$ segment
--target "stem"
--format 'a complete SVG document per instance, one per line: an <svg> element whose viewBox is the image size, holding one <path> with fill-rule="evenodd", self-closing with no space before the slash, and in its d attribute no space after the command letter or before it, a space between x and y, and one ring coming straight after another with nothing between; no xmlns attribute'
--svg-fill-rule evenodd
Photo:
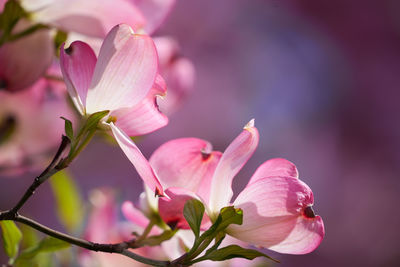
<svg viewBox="0 0 400 267"><path fill-rule="evenodd" d="M58 239L66 242L89 250L98 252L115 253L123 255L143 263L155 266L169 266L171 262L167 261L162 261L154 260L140 256L129 250L129 246L132 242L126 242L111 244L106 244L96 243L74 237L64 233L55 230L41 224L31 219L13 212L11 211L1 212L0 215L0 220L11 220L16 221L29 226L43 233Z"/></svg>
<svg viewBox="0 0 400 267"><path fill-rule="evenodd" d="M15 214L19 211L26 202L35 192L38 187L45 181L54 174L61 170L62 169L67 167L67 165L63 165L59 166L60 159L63 152L70 142L68 138L67 137L63 135L62 137L62 141L60 145L56 154L51 162L48 166L39 176L35 178L33 183L31 185L27 190L23 196L16 205L11 211Z"/></svg>
<svg viewBox="0 0 400 267"><path fill-rule="evenodd" d="M142 234L136 241L137 242L139 242L143 240L147 237L154 225L154 222L152 221L150 221L148 225L146 227Z"/></svg>

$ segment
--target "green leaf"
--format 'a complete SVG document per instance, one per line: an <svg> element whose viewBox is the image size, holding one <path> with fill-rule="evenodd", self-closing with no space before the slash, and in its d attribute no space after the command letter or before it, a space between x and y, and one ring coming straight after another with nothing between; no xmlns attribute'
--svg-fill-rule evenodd
<svg viewBox="0 0 400 267"><path fill-rule="evenodd" d="M61 117L65 122L65 133L68 138L72 141L74 140L73 128L72 123L71 121L63 117Z"/></svg>
<svg viewBox="0 0 400 267"><path fill-rule="evenodd" d="M237 209L232 206L228 206L230 207L225 207L221 209L220 214L221 218L221 222L218 227L216 231L221 231L226 229L230 224L234 224L241 225L243 222L243 212L241 209Z"/></svg>
<svg viewBox="0 0 400 267"><path fill-rule="evenodd" d="M50 180L51 187L55 197L57 205L57 213L60 220L68 231L72 232L76 231L80 227L83 220L84 214L84 206L76 184L70 175L64 170L55 174Z"/></svg>
<svg viewBox="0 0 400 267"><path fill-rule="evenodd" d="M19 244L22 238L22 233L13 221L5 220L0 222L0 225L2 229L3 244L6 254L12 259L13 259L17 256L19 247Z"/></svg>
<svg viewBox="0 0 400 267"><path fill-rule="evenodd" d="M107 114L108 116L109 111L107 109L106 111L102 111L91 114L88 118L86 122L86 124L84 128L87 131L91 131L96 129L98 124L102 118L103 119Z"/></svg>
<svg viewBox="0 0 400 267"><path fill-rule="evenodd" d="M195 199L190 199L185 203L183 211L183 214L186 220L194 233L196 238L198 238L199 237L200 229L201 224L205 209L203 204L199 200Z"/></svg>
<svg viewBox="0 0 400 267"><path fill-rule="evenodd" d="M265 257L269 259L279 263L279 261L275 259L274 259L267 255L256 250L243 248L237 245L232 245L216 250L212 251L204 256L195 260L194 262L197 262L205 260L219 261L223 261L234 258L244 258L249 260L253 260L254 258L261 257Z"/></svg>
<svg viewBox="0 0 400 267"><path fill-rule="evenodd" d="M2 29L5 34L10 34L13 28L16 24L20 18L26 16L25 12L16 0L10 0L8 1L7 1L4 7L3 11L0 15L0 29Z"/></svg>
<svg viewBox="0 0 400 267"><path fill-rule="evenodd" d="M53 252L61 250L70 247L70 244L64 241L51 237L47 237L43 239L39 242L39 243L22 251L16 261L21 260L27 260L32 259L37 255L40 253L47 252Z"/></svg>

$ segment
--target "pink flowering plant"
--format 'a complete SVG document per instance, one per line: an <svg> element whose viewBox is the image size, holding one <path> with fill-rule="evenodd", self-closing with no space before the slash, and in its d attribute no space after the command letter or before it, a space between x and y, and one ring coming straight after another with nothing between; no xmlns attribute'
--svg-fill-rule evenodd
<svg viewBox="0 0 400 267"><path fill-rule="evenodd" d="M196 138L179 138L165 143L155 150L149 160L143 155L134 138L157 130L169 124L166 114L174 113L193 87L195 72L193 64L179 54L179 45L172 37L151 37L170 11L175 1L141 0L33 1L2 0L0 4L0 95L0 172L14 175L26 172L28 163L34 166L28 170L35 171L45 162L49 162L12 208L0 212L3 245L10 266L39 266L55 264L46 252L61 252L73 245L82 248L74 259L82 266L131 266L138 264L157 266L186 266L225 261L233 266L238 259L252 260L259 258L279 262L266 254L263 247L280 253L305 254L317 249L325 234L323 220L313 210L314 197L311 190L299 177L296 166L287 160L279 158L268 160L259 166L244 189L233 199L232 181L258 147L259 134L252 119L223 152L213 151L210 142ZM82 199L76 184L66 170L91 141L96 133L108 135L119 146L143 181L144 189L137 203L126 200L118 204L113 189L97 189L90 198L92 208L85 223ZM46 181L50 183L56 199L58 217L69 233L59 232L21 214L21 210L40 186ZM120 210L126 219L119 219L117 215ZM74 256L70 258L64 265L72 264ZM172 93L166 99L167 89ZM55 153L50 161L49 152ZM36 232L45 235L41 239Z"/></svg>

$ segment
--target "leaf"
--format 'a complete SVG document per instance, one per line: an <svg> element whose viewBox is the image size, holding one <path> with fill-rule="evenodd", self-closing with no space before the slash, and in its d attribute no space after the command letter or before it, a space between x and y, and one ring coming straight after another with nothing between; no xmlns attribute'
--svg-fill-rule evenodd
<svg viewBox="0 0 400 267"><path fill-rule="evenodd" d="M194 261L196 262L206 260L218 261L222 261L234 258L244 258L249 260L253 260L254 258L261 257L265 257L269 259L279 263L279 261L275 259L274 259L267 255L256 250L243 248L237 245L231 245L226 247L225 247L211 252L202 257Z"/></svg>
<svg viewBox="0 0 400 267"><path fill-rule="evenodd" d="M2 229L3 244L6 254L12 259L13 259L17 256L19 247L19 244L22 238L22 233L13 221L5 220L0 222L0 225Z"/></svg>
<svg viewBox="0 0 400 267"><path fill-rule="evenodd" d="M221 222L217 229L217 231L221 231L226 229L230 224L234 224L241 225L243 222L243 212L241 209L237 209L232 206L228 206L230 207L225 207L221 209L220 214L221 218Z"/></svg>
<svg viewBox="0 0 400 267"><path fill-rule="evenodd" d="M83 220L84 214L83 205L81 197L79 193L78 188L76 184L70 175L64 170L55 174L50 181L51 187L55 197L57 205L57 213L60 220L69 232L73 232L77 230L80 226Z"/></svg>
<svg viewBox="0 0 400 267"><path fill-rule="evenodd" d="M51 237L47 237L43 239L40 242L33 246L28 248L20 253L19 258L18 256L17 261L22 260L27 260L32 259L37 255L40 253L47 252L53 252L61 250L70 247L70 244L64 241Z"/></svg>
<svg viewBox="0 0 400 267"><path fill-rule="evenodd" d="M195 199L190 199L185 203L183 211L183 214L190 227L194 233L196 238L198 238L199 237L200 229L201 224L205 209L203 204L199 200Z"/></svg>
<svg viewBox="0 0 400 267"><path fill-rule="evenodd" d="M71 143L74 139L73 128L72 123L71 121L63 117L61 117L65 122L65 132L66 136L70 139Z"/></svg>
<svg viewBox="0 0 400 267"><path fill-rule="evenodd" d="M86 122L86 123L85 127L84 127L86 131L91 131L96 129L99 122L102 119L107 115L108 115L109 111L107 109L106 111L102 111L91 114L88 118Z"/></svg>
<svg viewBox="0 0 400 267"><path fill-rule="evenodd" d="M17 23L19 19L27 15L26 14L25 12L16 0L10 0L8 1L7 1L4 7L3 11L0 15L0 29L2 29L2 34L1 39L6 40L7 40L12 31L12 30Z"/></svg>

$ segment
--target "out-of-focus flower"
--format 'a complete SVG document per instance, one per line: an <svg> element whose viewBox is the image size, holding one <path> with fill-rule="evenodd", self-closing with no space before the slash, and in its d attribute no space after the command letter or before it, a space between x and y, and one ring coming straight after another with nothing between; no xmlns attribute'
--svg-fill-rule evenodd
<svg viewBox="0 0 400 267"><path fill-rule="evenodd" d="M192 90L194 85L195 75L195 69L191 61L180 55L180 48L176 40L170 37L155 37L154 41L156 45L159 57L160 71L168 86L168 92L165 98L161 101L159 103L160 110L167 114L171 114L181 105L183 101Z"/></svg>
<svg viewBox="0 0 400 267"><path fill-rule="evenodd" d="M20 92L12 93L5 91L0 91L0 173L3 175L16 175L29 170L35 170L44 167L53 148L59 144L64 128L64 124L59 116L67 116L73 121L74 116L67 104L65 100L65 94L54 94L53 88L57 82L44 79L40 79L32 86L25 90Z"/></svg>
<svg viewBox="0 0 400 267"><path fill-rule="evenodd" d="M283 159L273 159L266 162L259 167L246 187L232 204L229 203L233 195L231 184L234 177L252 155L258 144L259 136L252 119L244 128L241 134L232 142L221 156L221 152L213 152L209 143L199 139L191 138L177 139L166 143L156 150L150 158L150 162L158 176L168 195L171 199L160 199L155 204L155 198L149 195L150 203L154 208L157 204L161 216L166 223L173 222L179 226L178 220L185 220L182 214L183 202L192 197L202 200L211 219L215 219L221 208L232 205L243 210L243 224L239 226L230 226L227 230L228 234L254 245L265 247L282 253L301 254L313 251L322 241L324 234L324 227L321 217L315 215L312 209L313 199L312 191L306 184L299 180L296 167L288 161Z"/></svg>
<svg viewBox="0 0 400 267"><path fill-rule="evenodd" d="M106 110L111 111L102 121L102 126L111 131L123 151L135 167L139 174L148 186L159 195L163 195L163 190L150 165L138 148L129 137L151 132L167 124L168 120L158 109L155 103L156 95L164 94L166 89L164 81L158 73L158 60L155 46L151 38L145 35L134 34L133 30L128 25L122 24L114 27L106 37L101 48L98 59L91 48L85 43L78 41L72 43L70 47L61 51L61 67L68 91L76 107L83 116Z"/></svg>
<svg viewBox="0 0 400 267"><path fill-rule="evenodd" d="M0 89L12 92L19 91L30 86L40 78L51 64L54 56L54 46L52 40L52 35L48 29L40 29L31 34L10 42L5 43L0 46ZM16 31L22 31L31 25L29 22L21 20L15 28Z"/></svg>
<svg viewBox="0 0 400 267"><path fill-rule="evenodd" d="M110 189L104 188L94 190L90 195L90 200L92 207L85 233L85 238L93 242L102 243L115 243L132 240L132 232L142 233L148 223L148 219L140 212L133 214L128 211L128 216L133 215L135 223L119 220L118 215L118 205L115 199L115 193ZM79 260L82 267L101 267L116 266L120 267L145 266L145 265L128 258L121 255L100 252L84 251L80 254ZM148 257L162 259L166 259L165 255L160 247L144 247L133 250L135 253ZM157 234L157 227L150 234Z"/></svg>
<svg viewBox="0 0 400 267"><path fill-rule="evenodd" d="M124 23L129 24L136 32L143 31L150 35L159 27L170 11L176 0L147 0L143 1L139 0L88 0L84 1L78 0L22 0L21 3L25 10L31 13L31 19L37 22L50 25L68 32L73 32L90 37L104 38L111 28L117 24Z"/></svg>

